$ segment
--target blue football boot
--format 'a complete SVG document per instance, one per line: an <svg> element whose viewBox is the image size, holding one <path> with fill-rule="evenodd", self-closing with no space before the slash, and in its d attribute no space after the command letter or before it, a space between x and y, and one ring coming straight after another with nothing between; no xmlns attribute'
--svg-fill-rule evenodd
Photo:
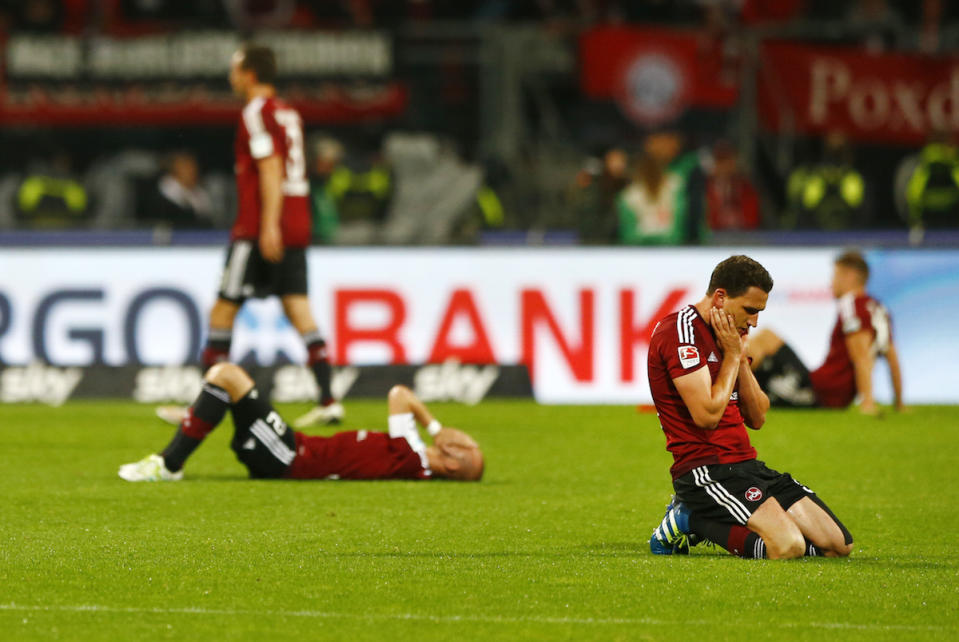
<svg viewBox="0 0 959 642"><path fill-rule="evenodd" d="M650 549L653 554L659 555L688 554L690 546L699 542L691 542L689 526L689 512L685 505L674 496L666 509L666 513L660 525L655 528L649 540Z"/></svg>

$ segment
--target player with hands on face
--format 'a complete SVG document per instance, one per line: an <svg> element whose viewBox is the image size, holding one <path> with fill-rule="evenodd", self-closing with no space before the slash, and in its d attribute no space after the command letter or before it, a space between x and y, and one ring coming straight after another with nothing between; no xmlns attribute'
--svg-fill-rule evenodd
<svg viewBox="0 0 959 642"><path fill-rule="evenodd" d="M852 551L852 535L815 493L789 476L765 466L750 443L746 428L759 429L765 424L770 401L752 372L743 344L750 329L757 326L759 313L764 310L774 282L764 267L749 257L739 255L720 262L713 271L705 296L699 302L664 317L653 330L648 356L649 384L661 426L674 461L671 470L675 494L664 518L649 540L652 553L665 555L688 552L690 545L706 539L741 557L789 559L806 555L845 556Z"/></svg>

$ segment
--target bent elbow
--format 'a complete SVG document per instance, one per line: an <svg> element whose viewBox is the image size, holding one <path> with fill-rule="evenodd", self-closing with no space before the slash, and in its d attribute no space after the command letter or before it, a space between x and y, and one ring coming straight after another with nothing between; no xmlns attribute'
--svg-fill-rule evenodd
<svg viewBox="0 0 959 642"><path fill-rule="evenodd" d="M707 430L712 430L716 429L721 418L721 415L717 416L707 413L700 413L692 415L695 425L699 428Z"/></svg>
<svg viewBox="0 0 959 642"><path fill-rule="evenodd" d="M766 419L764 414L756 418L751 418L745 422L750 429L757 430L761 429L764 424Z"/></svg>

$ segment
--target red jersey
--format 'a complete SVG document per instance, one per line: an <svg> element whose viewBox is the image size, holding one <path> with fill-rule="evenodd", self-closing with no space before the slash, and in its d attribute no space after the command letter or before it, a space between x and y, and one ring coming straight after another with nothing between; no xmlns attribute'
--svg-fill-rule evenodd
<svg viewBox="0 0 959 642"><path fill-rule="evenodd" d="M817 369L810 373L810 379L819 404L826 407L846 407L855 399L857 393L854 367L846 345L845 336L864 329L870 332L872 337L871 347L874 354L885 355L891 344L891 319L886 309L877 300L866 294L849 293L838 299L838 308L839 314L831 335L829 349L825 362Z"/></svg>
<svg viewBox="0 0 959 642"><path fill-rule="evenodd" d="M674 463L670 470L674 480L701 465L734 463L754 459L757 453L750 443L738 403L738 387L734 391L716 429L702 429L696 425L672 380L703 367L708 367L711 381L715 382L719 372L723 354L717 343L710 327L702 318L694 306L690 305L679 311L666 316L656 326L651 337L648 354L648 376L650 388L659 419L667 440L667 448L673 455Z"/></svg>
<svg viewBox="0 0 959 642"><path fill-rule="evenodd" d="M344 479L365 480L388 479L429 479L431 474L425 454L416 453L404 437L391 438L387 433L362 430L337 433L329 437L309 436L298 432L294 433L296 444L296 455L287 473L287 477L295 479Z"/></svg>
<svg viewBox="0 0 959 642"><path fill-rule="evenodd" d="M277 97L251 99L243 109L235 140L235 167L238 195L238 213L231 232L231 239L255 239L259 237L261 216L260 179L257 161L277 154L282 160L284 169L282 185L283 202L280 222L284 245L291 247L304 247L310 244L311 230L311 216L308 198L309 192L303 144L302 122L299 113Z"/></svg>

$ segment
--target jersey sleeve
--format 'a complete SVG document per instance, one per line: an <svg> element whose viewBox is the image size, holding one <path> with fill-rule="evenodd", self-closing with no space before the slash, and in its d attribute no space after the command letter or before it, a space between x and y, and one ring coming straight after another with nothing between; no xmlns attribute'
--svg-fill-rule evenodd
<svg viewBox="0 0 959 642"><path fill-rule="evenodd" d="M253 100L243 109L243 119L249 138L248 142L250 153L254 159L261 160L274 154L279 148L277 137L280 132L272 109L262 100Z"/></svg>
<svg viewBox="0 0 959 642"><path fill-rule="evenodd" d="M680 331L667 328L661 335L661 342L659 348L661 357L670 378L674 379L695 371L705 364L704 357L698 346L693 342L685 342L680 340ZM685 339L692 340L691 334Z"/></svg>
<svg viewBox="0 0 959 642"><path fill-rule="evenodd" d="M858 299L852 294L847 294L840 298L838 302L839 318L843 334L852 334L860 330L871 326L868 312L866 308L865 299Z"/></svg>

